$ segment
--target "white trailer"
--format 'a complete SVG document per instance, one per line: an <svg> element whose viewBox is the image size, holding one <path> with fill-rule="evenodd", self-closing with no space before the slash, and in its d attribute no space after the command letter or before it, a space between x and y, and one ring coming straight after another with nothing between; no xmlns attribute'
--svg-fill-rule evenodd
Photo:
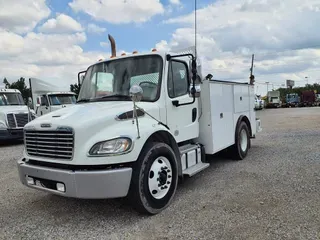
<svg viewBox="0 0 320 240"><path fill-rule="evenodd" d="M51 82L35 78L30 78L29 80L30 88L32 93L32 97L31 102L34 110L35 110L37 117L57 110L63 108L67 107L76 103L75 93L68 91L69 87L70 86L61 81L55 81L54 84Z"/></svg>
<svg viewBox="0 0 320 240"><path fill-rule="evenodd" d="M197 174L209 166L206 155L214 154L224 149L230 149L231 158L241 160L246 157L251 145L251 141L261 129L261 123L254 112L254 86L246 83L225 82L212 80L212 74L202 77L193 54L162 53L155 50L149 53L115 56L115 47L114 42L110 35L113 57L96 63L89 67L82 82L77 104L42 116L25 126L25 150L22 157L18 162L19 175L22 183L31 188L67 197L90 199L99 199L127 197L137 210L149 214L157 214L169 206L175 194L179 179Z"/></svg>
<svg viewBox="0 0 320 240"><path fill-rule="evenodd" d="M1 88L0 91L0 141L15 140L19 140L23 139L23 127L29 122L36 118L35 112L29 109L27 105L24 102L21 92L17 89L9 89Z"/></svg>
<svg viewBox="0 0 320 240"><path fill-rule="evenodd" d="M268 91L267 95L268 99L268 107L274 107L278 108L281 107L282 103L281 99L280 98L280 91Z"/></svg>

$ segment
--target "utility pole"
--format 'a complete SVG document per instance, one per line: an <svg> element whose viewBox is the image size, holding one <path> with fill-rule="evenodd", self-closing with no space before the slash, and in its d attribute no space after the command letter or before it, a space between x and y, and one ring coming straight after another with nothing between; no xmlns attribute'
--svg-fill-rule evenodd
<svg viewBox="0 0 320 240"><path fill-rule="evenodd" d="M268 88L269 82L266 82L267 86L267 91L268 93Z"/></svg>
<svg viewBox="0 0 320 240"><path fill-rule="evenodd" d="M252 54L252 58L250 72L250 84L252 85L254 82L253 68L254 64L254 54Z"/></svg>

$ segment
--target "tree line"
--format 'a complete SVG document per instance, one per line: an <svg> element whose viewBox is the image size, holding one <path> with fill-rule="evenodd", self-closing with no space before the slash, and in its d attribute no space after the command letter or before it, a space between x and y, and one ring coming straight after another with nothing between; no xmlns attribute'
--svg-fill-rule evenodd
<svg viewBox="0 0 320 240"><path fill-rule="evenodd" d="M316 83L312 84L307 84L303 87L296 87L291 89L289 88L279 88L275 90L280 92L280 98L284 101L286 97L286 95L292 93L296 93L300 96L303 91L315 91L315 93L320 93L320 84Z"/></svg>
<svg viewBox="0 0 320 240"><path fill-rule="evenodd" d="M24 100L25 104L29 103L28 102L29 97L31 97L31 92L30 88L26 85L26 79L22 77L20 77L17 81L10 83L8 82L7 78L4 78L3 80L3 84L4 84L6 89L16 89L20 91ZM75 93L77 98L80 90L80 88L78 84L70 84L70 91Z"/></svg>

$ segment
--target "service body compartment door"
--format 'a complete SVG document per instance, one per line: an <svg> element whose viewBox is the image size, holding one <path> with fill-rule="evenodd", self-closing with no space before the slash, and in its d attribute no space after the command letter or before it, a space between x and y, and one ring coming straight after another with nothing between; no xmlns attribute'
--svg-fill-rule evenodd
<svg viewBox="0 0 320 240"><path fill-rule="evenodd" d="M233 97L233 85L229 84L223 84L215 83L210 85L210 92L211 112L212 126L213 146L214 153L234 144L235 133L234 129L233 114L233 107L234 109L233 102L234 104Z"/></svg>
<svg viewBox="0 0 320 240"><path fill-rule="evenodd" d="M246 112L250 110L249 91L248 86L246 85L242 85L238 84L240 85L234 85L233 92L234 90L234 112L237 113Z"/></svg>

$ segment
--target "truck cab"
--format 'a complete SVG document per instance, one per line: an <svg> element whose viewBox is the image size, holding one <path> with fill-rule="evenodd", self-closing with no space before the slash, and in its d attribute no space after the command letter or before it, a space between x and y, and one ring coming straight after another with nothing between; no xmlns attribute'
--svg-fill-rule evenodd
<svg viewBox="0 0 320 240"><path fill-rule="evenodd" d="M67 197L87 199L101 199L126 197L137 211L148 214L156 214L168 207L174 198L179 180L196 175L211 166L206 157L226 149L230 154L230 158L237 160L245 159L251 146L251 142L261 130L261 121L256 117L254 109L254 86L250 84L215 80L212 74L202 75L201 64L195 56L194 51L182 52L159 52L155 49L148 53L133 53L129 55L116 56L114 39L109 35L112 49L112 56L93 64L86 69L83 80L79 79L81 87L77 103L67 108L60 109L42 116L25 126L25 146L23 156L18 162L20 181L27 187Z"/></svg>
<svg viewBox="0 0 320 240"><path fill-rule="evenodd" d="M36 118L35 112L29 109L27 105L26 106L24 102L20 91L16 89L8 89L2 88L0 91L0 141L15 140L19 140L23 139L23 127L29 122Z"/></svg>
<svg viewBox="0 0 320 240"><path fill-rule="evenodd" d="M55 111L59 109L64 108L76 103L76 100L75 93L71 92L48 92L37 97L37 101L35 105L35 111L37 115L38 116L39 116Z"/></svg>
<svg viewBox="0 0 320 240"><path fill-rule="evenodd" d="M41 116L57 110L63 108L68 107L76 103L76 94L72 92L68 91L70 85L66 81L60 80L47 80L35 78L30 78L29 83L32 95L30 101L33 107L32 107L35 111L37 116Z"/></svg>
<svg viewBox="0 0 320 240"><path fill-rule="evenodd" d="M296 93L288 93L290 94L286 94L286 106L289 107L298 107L300 103L300 98L298 94Z"/></svg>

